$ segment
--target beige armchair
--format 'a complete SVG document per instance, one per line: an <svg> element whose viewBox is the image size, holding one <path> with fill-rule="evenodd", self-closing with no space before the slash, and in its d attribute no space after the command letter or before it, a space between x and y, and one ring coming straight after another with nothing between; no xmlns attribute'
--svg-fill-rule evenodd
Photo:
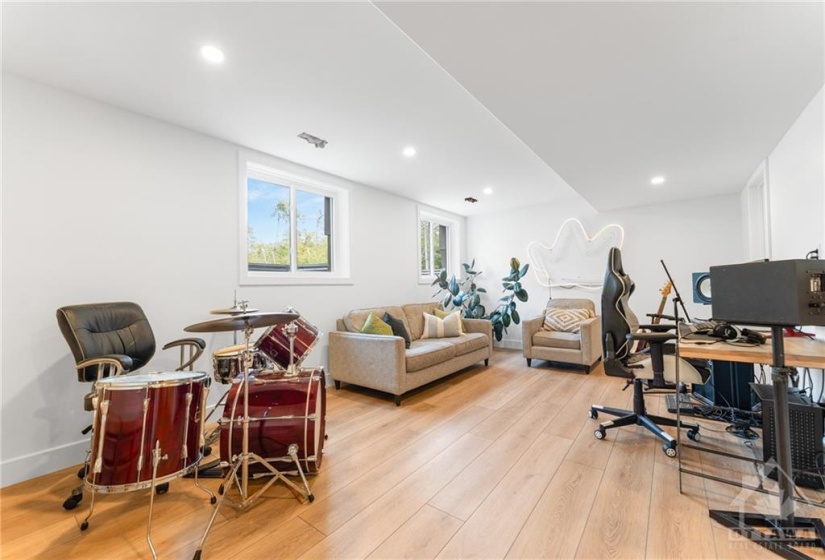
<svg viewBox="0 0 825 560"><path fill-rule="evenodd" d="M573 364L581 366L589 373L602 356L601 327L600 316L595 316L582 322L578 332L573 333L567 332L542 330L545 317L543 313L541 316L522 322L523 353L529 368L533 358L566 364ZM588 309L595 315L595 304L589 299L551 299L547 302L547 308L562 309Z"/></svg>

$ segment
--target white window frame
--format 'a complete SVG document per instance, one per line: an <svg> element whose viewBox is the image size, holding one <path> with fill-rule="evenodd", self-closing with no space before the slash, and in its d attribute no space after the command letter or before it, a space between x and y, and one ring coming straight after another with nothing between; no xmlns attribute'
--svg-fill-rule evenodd
<svg viewBox="0 0 825 560"><path fill-rule="evenodd" d="M421 275L420 260L422 249L420 235L421 220L427 220L447 227L447 276L454 274L458 275L460 271L460 253L461 225L459 221L448 215L429 208L418 206L416 224L416 274L419 284L431 284L436 277L435 273L428 275Z"/></svg>
<svg viewBox="0 0 825 560"><path fill-rule="evenodd" d="M255 155L240 152L239 160L239 285L309 285L350 284L349 219L349 189L341 185L337 185L330 181L320 181L289 169L290 166ZM291 241L290 271L249 271L248 266L248 194L247 179L250 176L290 188L290 207L294 210L296 189L333 198L331 224L332 238L330 259L332 271L306 271L298 270L294 259L295 252L294 241ZM290 211L290 237L294 240L295 218L295 211Z"/></svg>

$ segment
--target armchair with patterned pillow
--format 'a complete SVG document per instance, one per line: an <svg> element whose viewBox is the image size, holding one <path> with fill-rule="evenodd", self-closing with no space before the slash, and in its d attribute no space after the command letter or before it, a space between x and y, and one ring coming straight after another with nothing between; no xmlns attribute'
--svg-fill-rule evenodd
<svg viewBox="0 0 825 560"><path fill-rule="evenodd" d="M529 368L534 358L561 364L570 364L581 366L589 373L602 356L601 329L600 317L596 316L594 302L588 299L575 299L551 298L548 302L543 315L522 322L523 353Z"/></svg>

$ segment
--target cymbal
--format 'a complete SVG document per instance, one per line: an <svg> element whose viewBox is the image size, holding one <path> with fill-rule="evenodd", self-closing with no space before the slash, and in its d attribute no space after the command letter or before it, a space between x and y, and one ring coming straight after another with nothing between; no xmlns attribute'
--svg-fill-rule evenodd
<svg viewBox="0 0 825 560"><path fill-rule="evenodd" d="M247 313L254 313L260 310L253 308L247 308L245 309L240 306L236 305L230 308L224 308L214 309L210 311L210 314L225 315L237 315Z"/></svg>
<svg viewBox="0 0 825 560"><path fill-rule="evenodd" d="M187 326L183 331L190 332L220 332L241 330L247 327L256 328L288 323L297 319L301 316L297 313L272 312L266 313L247 313L224 318L215 319Z"/></svg>

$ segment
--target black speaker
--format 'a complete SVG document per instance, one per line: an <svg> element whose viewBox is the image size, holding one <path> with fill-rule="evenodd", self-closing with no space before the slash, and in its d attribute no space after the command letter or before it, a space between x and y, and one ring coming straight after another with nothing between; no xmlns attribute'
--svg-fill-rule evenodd
<svg viewBox="0 0 825 560"><path fill-rule="evenodd" d="M693 300L694 303L705 304L711 304L711 287L710 272L698 272L692 274Z"/></svg>
<svg viewBox="0 0 825 560"><path fill-rule="evenodd" d="M708 382L703 385L694 385L694 391L712 401L714 405L722 407L730 407L741 410L750 411L755 403L750 385L754 378L754 364L716 360L712 360L712 375Z"/></svg>

